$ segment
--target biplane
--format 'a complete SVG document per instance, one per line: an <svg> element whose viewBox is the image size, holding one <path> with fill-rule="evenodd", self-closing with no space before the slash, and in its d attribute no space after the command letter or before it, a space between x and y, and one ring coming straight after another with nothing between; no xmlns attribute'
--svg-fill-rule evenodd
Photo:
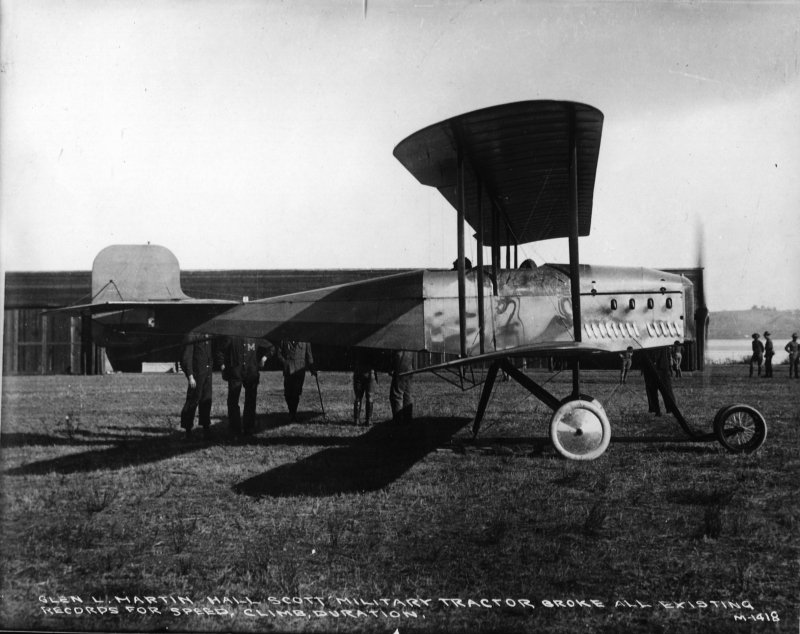
<svg viewBox="0 0 800 634"><path fill-rule="evenodd" d="M373 279L246 302L189 299L181 290L177 262L163 247L112 246L99 254L93 268L93 298L91 304L76 308L92 313L97 344L168 348L189 332L215 336L239 335L273 341L292 339L345 348L424 351L438 355L444 361L418 370L463 375L465 367L487 367L472 431L477 435L498 373L502 370L553 411L548 432L557 452L570 459L591 461L607 449L612 431L602 403L581 391L581 362L592 355L620 352L632 346L645 365L652 364L647 353L694 339L692 283L684 276L655 269L590 265L579 262L579 238L590 233L594 187L604 114L590 105L561 101L521 101L474 111L431 125L407 137L394 148L394 156L421 184L436 188L457 213L457 256L455 270L416 270ZM766 440L766 421L756 409L739 403L720 408L713 423L713 435L693 431L672 398L662 389L666 405L686 432L697 440L717 439L731 452L754 451ZM515 366L514 358L553 354L566 360L573 374L570 394L556 396ZM568 239L569 264L517 263L518 245L555 238ZM464 250L466 225L476 240L477 265L468 268Z"/></svg>

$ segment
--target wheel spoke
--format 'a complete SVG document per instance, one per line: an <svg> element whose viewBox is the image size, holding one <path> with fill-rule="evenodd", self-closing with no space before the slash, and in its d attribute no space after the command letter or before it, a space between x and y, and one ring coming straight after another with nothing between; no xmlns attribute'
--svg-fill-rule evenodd
<svg viewBox="0 0 800 634"><path fill-rule="evenodd" d="M715 432L720 442L728 449L735 452L746 452L753 451L762 445L766 436L766 424L760 413L752 407L745 405L733 405L719 411L714 422Z"/></svg>

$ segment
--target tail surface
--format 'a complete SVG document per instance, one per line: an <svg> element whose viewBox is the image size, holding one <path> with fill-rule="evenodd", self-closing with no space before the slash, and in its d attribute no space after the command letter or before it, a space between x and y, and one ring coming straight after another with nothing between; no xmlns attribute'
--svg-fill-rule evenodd
<svg viewBox="0 0 800 634"><path fill-rule="evenodd" d="M163 246L146 244L148 245L111 245L100 251L93 262L92 273L92 304L115 302L182 300L188 299L181 289L180 280L180 267L177 259L171 251Z"/></svg>

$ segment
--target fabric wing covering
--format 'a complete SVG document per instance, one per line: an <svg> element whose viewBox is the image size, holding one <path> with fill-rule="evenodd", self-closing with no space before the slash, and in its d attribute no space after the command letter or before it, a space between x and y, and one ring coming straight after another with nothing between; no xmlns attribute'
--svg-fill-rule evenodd
<svg viewBox="0 0 800 634"><path fill-rule="evenodd" d="M570 144L573 133L576 146L577 164L578 232L580 236L589 235L593 194L602 131L603 113L585 104L560 101L522 101L479 110L452 118L425 128L408 137L396 146L393 154L422 184L436 187L452 206L458 210L458 166L459 152L464 157L465 219L477 232L483 216L483 241L486 246L505 246L568 236L570 200L569 184ZM491 221L492 205L500 215L496 229Z"/></svg>

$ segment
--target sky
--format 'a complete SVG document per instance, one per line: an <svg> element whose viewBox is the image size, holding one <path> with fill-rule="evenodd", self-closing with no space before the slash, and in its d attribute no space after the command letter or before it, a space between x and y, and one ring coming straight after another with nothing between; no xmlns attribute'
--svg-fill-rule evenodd
<svg viewBox="0 0 800 634"><path fill-rule="evenodd" d="M711 311L767 306L800 310L800 72L800 2L595 2L327 0L299 2L260 0L0 0L0 264L7 271L90 270L95 254L110 244L153 243L170 248L184 269L373 268L448 267L456 255L456 214L436 190L421 186L391 154L396 143L425 126L479 108L528 99L572 100L600 108L605 118L595 190L591 235L580 241L580 259L587 263L664 268L705 266L706 296ZM519 253L540 263L568 261L566 239L524 245ZM468 240L467 254L475 262L475 243Z"/></svg>

